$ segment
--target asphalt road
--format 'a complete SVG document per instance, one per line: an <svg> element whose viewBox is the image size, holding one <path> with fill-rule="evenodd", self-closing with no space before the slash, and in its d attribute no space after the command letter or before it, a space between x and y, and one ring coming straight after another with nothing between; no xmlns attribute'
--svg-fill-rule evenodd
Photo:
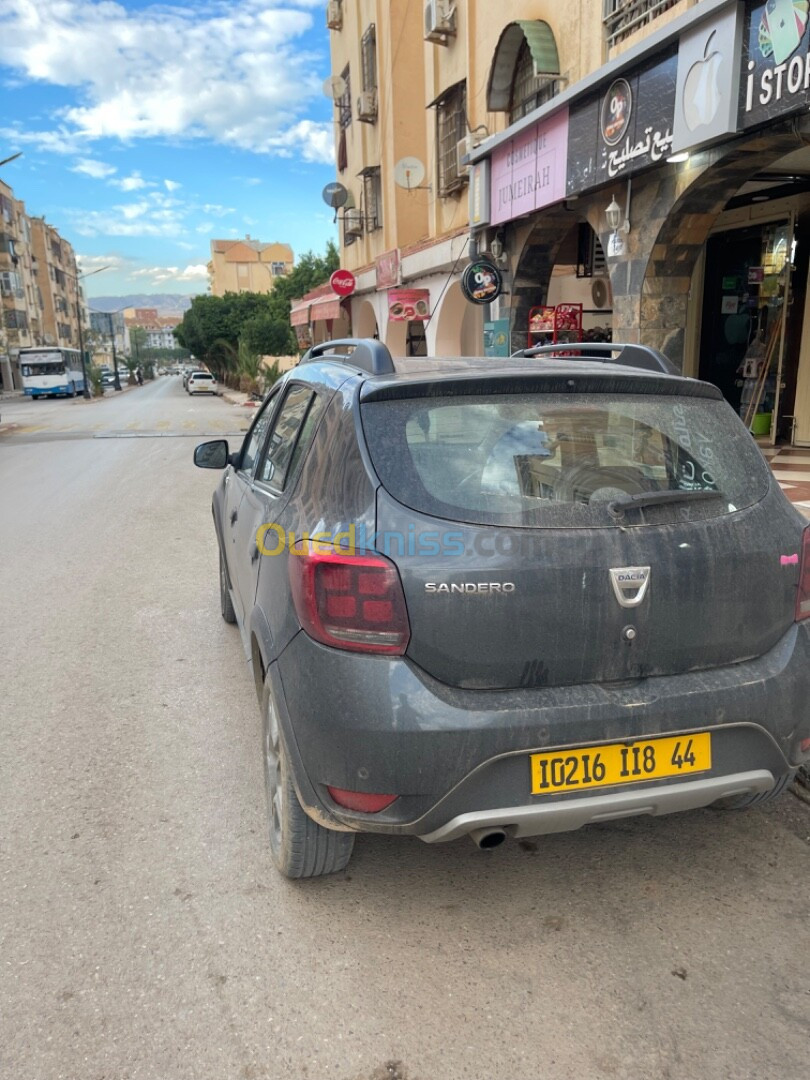
<svg viewBox="0 0 810 1080"><path fill-rule="evenodd" d="M280 880L270 864L266 842L258 708L236 630L220 620L210 497L217 475L192 468L193 435L239 432L249 411L209 398L190 400L174 377L95 402L2 402L0 441L0 1076L14 1080L288 1080L434 1080L795 1078L810 1070L810 809L791 796L772 809L741 814L695 813L657 820L637 819L479 853L468 840L431 848L416 840L360 837L347 873L298 885Z"/></svg>

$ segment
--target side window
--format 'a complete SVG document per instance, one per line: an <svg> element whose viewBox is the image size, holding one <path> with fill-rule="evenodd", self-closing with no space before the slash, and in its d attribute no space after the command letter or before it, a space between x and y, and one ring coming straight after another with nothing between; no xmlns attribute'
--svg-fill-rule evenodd
<svg viewBox="0 0 810 1080"><path fill-rule="evenodd" d="M257 480L270 485L277 490L282 491L293 455L298 437L304 423L309 407L314 395L310 387L300 386L293 386L286 395L272 428L266 449L257 473Z"/></svg>
<svg viewBox="0 0 810 1080"><path fill-rule="evenodd" d="M250 475L264 443L270 421L278 396L276 394L265 403L256 419L243 447L240 470Z"/></svg>
<svg viewBox="0 0 810 1080"><path fill-rule="evenodd" d="M294 477L298 464L306 453L312 441L316 428L325 408L325 401L323 397L316 394L309 408L287 472L287 476Z"/></svg>

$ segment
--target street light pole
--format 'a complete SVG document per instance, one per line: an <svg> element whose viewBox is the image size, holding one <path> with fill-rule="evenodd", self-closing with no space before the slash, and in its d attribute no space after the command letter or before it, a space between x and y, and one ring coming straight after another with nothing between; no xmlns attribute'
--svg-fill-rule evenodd
<svg viewBox="0 0 810 1080"><path fill-rule="evenodd" d="M68 275L75 280L77 289L76 304L76 308L78 328L78 334L81 357L83 380L83 397L88 400L92 397L88 384L87 367L84 345L83 326L83 321L80 300L79 301L80 281L87 277L110 268L111 267L105 266L81 275Z"/></svg>
<svg viewBox="0 0 810 1080"><path fill-rule="evenodd" d="M113 322L113 313L108 313L111 333L112 355L114 370L114 388L117 392L122 390L120 382L115 344L115 334Z"/></svg>

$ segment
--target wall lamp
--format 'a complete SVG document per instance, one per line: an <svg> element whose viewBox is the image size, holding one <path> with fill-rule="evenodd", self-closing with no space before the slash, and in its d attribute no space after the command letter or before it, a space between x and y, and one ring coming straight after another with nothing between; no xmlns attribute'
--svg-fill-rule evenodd
<svg viewBox="0 0 810 1080"><path fill-rule="evenodd" d="M620 233L627 234L630 230L630 224L628 216L623 214L622 209L613 197L610 204L606 208L605 213L608 226L614 234Z"/></svg>

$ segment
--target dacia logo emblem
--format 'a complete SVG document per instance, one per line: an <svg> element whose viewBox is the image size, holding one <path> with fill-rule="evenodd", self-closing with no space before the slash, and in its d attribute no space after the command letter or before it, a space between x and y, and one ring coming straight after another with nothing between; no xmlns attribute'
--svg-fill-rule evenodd
<svg viewBox="0 0 810 1080"><path fill-rule="evenodd" d="M613 568L609 570L610 578L614 593L619 604L625 608L631 608L640 605L647 593L651 574L651 567L629 567Z"/></svg>

